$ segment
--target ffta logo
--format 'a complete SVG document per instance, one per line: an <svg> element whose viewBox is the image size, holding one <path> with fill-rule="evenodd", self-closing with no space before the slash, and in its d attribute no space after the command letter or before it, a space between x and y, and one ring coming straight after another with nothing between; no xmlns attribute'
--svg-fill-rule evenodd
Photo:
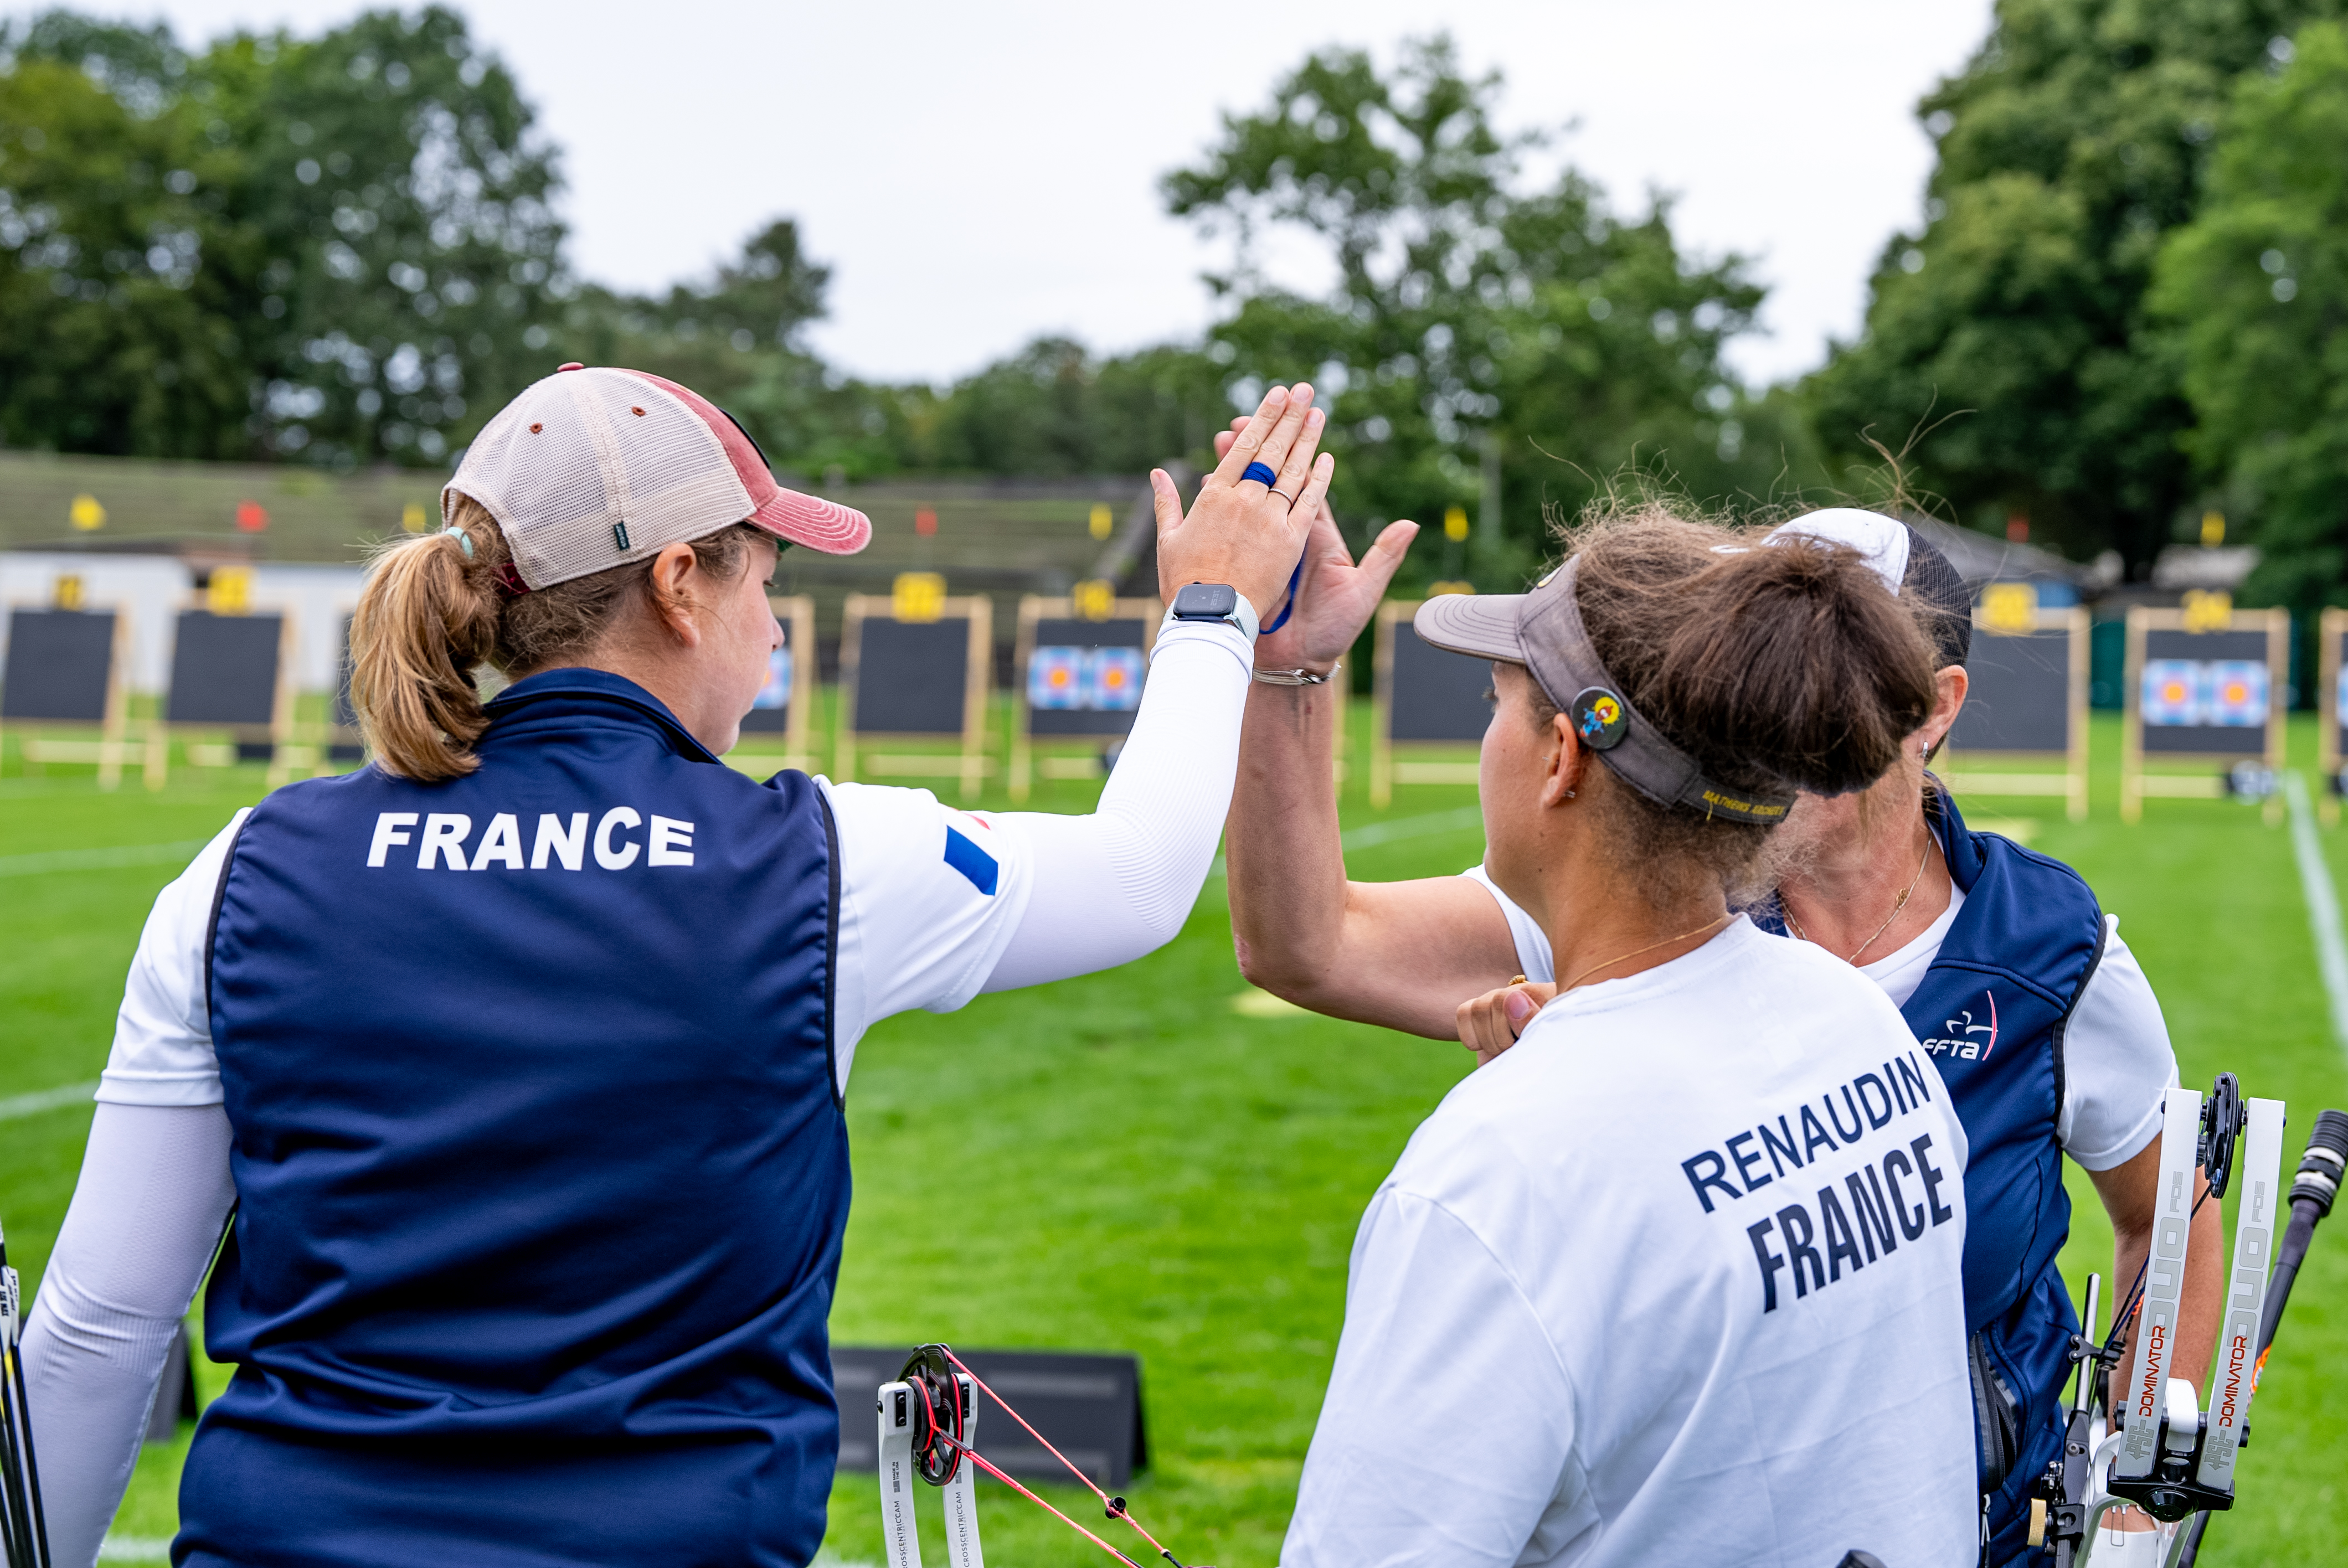
<svg viewBox="0 0 2348 1568"><path fill-rule="evenodd" d="M1983 995L1988 1022L1975 1022L1972 1009L1964 1009L1956 1017L1946 1020L1947 1036L1921 1041L1931 1054L1947 1054L1962 1060L1987 1060L1994 1049L1998 1036L1997 1015L1993 994L1985 989Z"/></svg>

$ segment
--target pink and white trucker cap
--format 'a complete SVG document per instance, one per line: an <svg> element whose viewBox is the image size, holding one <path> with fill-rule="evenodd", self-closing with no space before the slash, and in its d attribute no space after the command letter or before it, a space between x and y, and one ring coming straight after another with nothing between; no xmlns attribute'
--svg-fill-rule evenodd
<svg viewBox="0 0 2348 1568"><path fill-rule="evenodd" d="M870 539L870 522L862 512L778 487L753 442L729 416L690 390L646 372L572 364L530 385L486 424L442 493L444 523L461 495L487 508L504 531L521 583L532 590L652 557L667 544L689 541L747 521L779 538L834 555L860 552Z"/></svg>

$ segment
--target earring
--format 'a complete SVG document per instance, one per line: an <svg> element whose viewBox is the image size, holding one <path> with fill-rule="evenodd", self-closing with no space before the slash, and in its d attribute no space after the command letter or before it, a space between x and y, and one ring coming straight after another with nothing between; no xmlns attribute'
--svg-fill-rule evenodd
<svg viewBox="0 0 2348 1568"><path fill-rule="evenodd" d="M1570 800L1576 798L1577 792L1571 789L1568 789L1564 794L1564 798Z"/></svg>

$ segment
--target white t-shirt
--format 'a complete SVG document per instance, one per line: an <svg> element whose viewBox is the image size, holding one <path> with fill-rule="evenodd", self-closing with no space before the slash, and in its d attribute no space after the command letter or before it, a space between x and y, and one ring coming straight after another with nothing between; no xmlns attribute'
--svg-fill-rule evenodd
<svg viewBox="0 0 2348 1568"><path fill-rule="evenodd" d="M857 1041L879 1020L916 1008L948 1012L963 1006L980 991L1018 925L1032 889L1031 859L1024 835L1001 832L987 817L948 808L926 790L819 781L836 815L842 876L835 1006L835 1055L840 1090L845 1091ZM242 811L158 897L146 922L129 975L110 1057L95 1098L112 1103L184 1106L221 1103L223 1098L204 993L204 952L214 894L225 856L247 813ZM996 863L991 889L953 862L972 863L967 851L947 855L949 829Z"/></svg>
<svg viewBox="0 0 2348 1568"><path fill-rule="evenodd" d="M1635 976L1573 990L1545 1007L1513 1050L1462 1081L1418 1131L1368 1207L1353 1251L1344 1327L1282 1559L1285 1567L1704 1564L1828 1568L1855 1547L1901 1568L1962 1568L1974 1561L1977 1504L1962 1288L1963 1135L1937 1075L1882 991L1817 949L1767 937L1742 917L1697 951Z"/></svg>
<svg viewBox="0 0 2348 1568"><path fill-rule="evenodd" d="M2161 1131L2163 1092L2181 1081L2159 1004L2138 962L2118 934L2116 915L2106 915L2106 949L2071 1015L2064 1034L2064 1099L2056 1123L2060 1145L2082 1168L2096 1173L2115 1168L2149 1146ZM1936 958L1965 900L1962 891L1952 886L1950 907L1919 936L1891 954L1859 969L1903 1008ZM1533 981L1555 979L1549 939L1528 913L1499 891L1480 865L1462 874L1482 884L1498 901L1511 930L1521 972Z"/></svg>

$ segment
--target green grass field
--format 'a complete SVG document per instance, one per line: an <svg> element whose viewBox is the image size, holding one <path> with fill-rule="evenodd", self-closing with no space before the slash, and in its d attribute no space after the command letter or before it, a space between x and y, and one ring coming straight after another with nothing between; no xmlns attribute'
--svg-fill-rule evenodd
<svg viewBox="0 0 2348 1568"><path fill-rule="evenodd" d="M832 1330L842 1340L1131 1350L1141 1357L1153 1466L1130 1491L1135 1512L1187 1562L1273 1564L1341 1320L1345 1259L1361 1208L1416 1125L1468 1066L1459 1049L1305 1016L1243 1014L1219 881L1174 944L1131 968L1030 992L983 998L955 1016L909 1015L877 1027L860 1048L849 1104L858 1194ZM2095 815L2073 826L2045 801L1971 801L1972 815L2025 821L2034 845L2078 865L2114 911L2161 995L2189 1085L2225 1067L2293 1108L2287 1156L2294 1161L2316 1108L2348 1103L2348 1061L2332 1038L2288 833L2237 803L2153 801L2135 828L2116 819L2116 723L2098 715ZM139 847L200 842L262 789L260 770L181 771L166 792L98 794L84 769L29 779L0 757L0 1100L94 1079L104 1061L121 981L149 902L187 852ZM2320 1235L2269 1368L2241 1474L2242 1506L2210 1530L2205 1563L2327 1563L2348 1530L2348 1503L2332 1465L2348 1433L2337 1402L2348 1390L2348 1235ZM29 1284L37 1276L69 1198L89 1113L79 1104L0 1121L0 1214ZM1384 819L1413 828L1352 856L1356 876L1391 878L1454 872L1479 856L1480 833L1457 825L1472 790L1404 787L1388 813L1370 812L1354 784L1344 793L1349 828ZM992 1558L1006 1564L1082 1563L1096 1552L1020 1500L990 1486L982 1495ZM112 1556L160 1558L172 1531L180 1442L149 1449L117 1525ZM873 1481L850 1474L836 1491L827 1558L870 1563L880 1555ZM2077 1179L2070 1275L2109 1269L2108 1235L2088 1185ZM1042 784L1031 809L1086 810L1095 785ZM2336 880L2348 869L2348 833L2325 835ZM2312 728L2293 734L2294 762L2312 765Z"/></svg>

